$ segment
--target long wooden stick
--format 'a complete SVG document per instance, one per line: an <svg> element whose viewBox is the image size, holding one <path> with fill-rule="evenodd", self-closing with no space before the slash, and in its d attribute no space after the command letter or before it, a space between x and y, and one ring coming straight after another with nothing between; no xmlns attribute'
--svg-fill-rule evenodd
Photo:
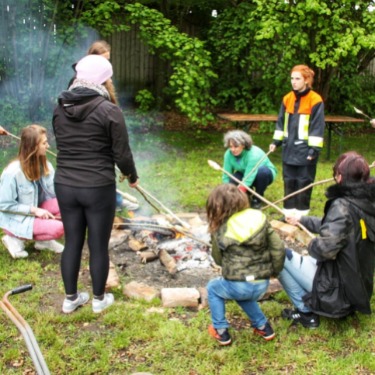
<svg viewBox="0 0 375 375"><path fill-rule="evenodd" d="M315 186L330 182L334 181L333 177L329 179L323 180L313 183L309 184L309 185L290 194L272 203L275 205L286 200L291 197L299 194L306 190L307 190ZM262 207L262 210L264 210L270 207L270 205L269 205Z"/></svg>
<svg viewBox="0 0 375 375"><path fill-rule="evenodd" d="M224 173L228 175L228 176L239 184L244 187L252 194L265 203L271 206L278 211L284 216L284 212L277 206L250 188L245 184L234 176L228 172L221 168L219 164L211 160L208 160L208 164L213 168L216 170L220 170ZM316 238L315 237L309 230L300 223L295 224L312 238Z"/></svg>
<svg viewBox="0 0 375 375"><path fill-rule="evenodd" d="M151 202L148 198L143 192L144 191L142 191L136 187L136 188L143 197L147 203L148 203L159 213L161 213L161 210Z"/></svg>
<svg viewBox="0 0 375 375"><path fill-rule="evenodd" d="M244 178L243 176L243 181L245 181L259 166L268 156L272 151L271 150L267 152L258 162L252 169Z"/></svg>
<svg viewBox="0 0 375 375"><path fill-rule="evenodd" d="M286 200L291 197L295 195L297 195L304 191L309 189L315 186L331 182L335 181L334 180L334 178L330 178L328 179L322 180L312 183L307 186L292 193L274 202L273 203L273 204L277 204ZM373 163L369 165L369 167L370 169L375 167L375 160ZM262 210L264 210L270 207L270 205L269 205L262 207Z"/></svg>
<svg viewBox="0 0 375 375"><path fill-rule="evenodd" d="M21 138L15 135L4 129L4 126L3 128L6 132L7 134L5 135L8 135L18 140L21 140ZM51 151L47 149L47 151L46 152L56 157L57 157L57 155Z"/></svg>
<svg viewBox="0 0 375 375"><path fill-rule="evenodd" d="M16 215L24 216L29 217L33 217L37 218L37 216L36 215L32 213L28 213L16 211L8 210L0 210L0 212L7 214ZM54 217L54 219L50 218L47 220L61 220L61 217L58 215L53 215Z"/></svg>
<svg viewBox="0 0 375 375"><path fill-rule="evenodd" d="M168 208L158 200L152 195L139 185L137 185L136 189L142 192L152 199L158 204L176 220L185 228L190 228L190 225L179 218Z"/></svg>

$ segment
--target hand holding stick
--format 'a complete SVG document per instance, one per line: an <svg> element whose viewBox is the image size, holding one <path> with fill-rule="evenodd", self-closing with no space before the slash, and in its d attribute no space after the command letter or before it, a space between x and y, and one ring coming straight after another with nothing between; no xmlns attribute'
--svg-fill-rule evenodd
<svg viewBox="0 0 375 375"><path fill-rule="evenodd" d="M246 185L241 181L231 174L223 169L219 164L211 160L208 160L208 163L212 168L216 170L220 170L224 173L228 175L231 179L235 181L240 185L246 188L249 192L268 205L272 206L272 207L278 211L283 215L284 215L283 211L277 206L260 195ZM296 225L305 232L312 238L316 237L309 231L300 223Z"/></svg>

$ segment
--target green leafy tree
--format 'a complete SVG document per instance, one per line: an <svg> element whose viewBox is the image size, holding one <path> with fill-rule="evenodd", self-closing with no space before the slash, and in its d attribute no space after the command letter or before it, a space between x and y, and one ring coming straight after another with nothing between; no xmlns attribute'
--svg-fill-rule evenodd
<svg viewBox="0 0 375 375"><path fill-rule="evenodd" d="M267 111L274 110L282 95L290 89L289 72L294 65L303 63L309 65L316 72L314 88L325 98L328 110L336 111L344 110L338 98L332 95L335 100L331 101L331 89L337 90L337 84L344 75L353 90L358 88L358 77L364 74L369 63L375 56L375 17L371 9L374 5L374 1L354 1L346 0L338 2L317 0L295 1L270 0L266 2L261 0L240 3L237 7L227 9L218 17L209 34L209 41L212 48L216 69L220 76L229 76L234 84L230 84L228 80L221 80L217 86L218 96L223 104L233 104L236 109L247 111L260 110Z"/></svg>
<svg viewBox="0 0 375 375"><path fill-rule="evenodd" d="M183 113L187 115L192 122L205 124L214 118L211 111L215 103L210 92L212 81L217 77L212 69L210 54L205 48L205 43L198 39L190 37L186 34L181 32L160 12L138 3L125 5L126 19L122 21L122 25L138 25L140 37L149 48L150 53L157 53L159 57L168 62L172 71L168 79L168 86L164 89L167 96L174 101L177 108ZM98 1L95 9L87 10L83 19L92 25L98 26L102 19L111 17L112 12L119 9L117 2L110 1L102 2ZM104 22L105 26L100 32L113 32L110 26Z"/></svg>

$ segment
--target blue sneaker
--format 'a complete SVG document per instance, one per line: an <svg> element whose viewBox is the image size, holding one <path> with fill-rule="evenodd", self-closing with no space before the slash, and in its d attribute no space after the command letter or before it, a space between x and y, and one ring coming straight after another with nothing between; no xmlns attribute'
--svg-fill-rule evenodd
<svg viewBox="0 0 375 375"><path fill-rule="evenodd" d="M223 329L220 330L220 332L219 334L218 329L215 329L212 324L208 327L208 331L210 335L211 336L217 340L219 344L223 346L230 345L231 343L231 338L229 332L227 328Z"/></svg>
<svg viewBox="0 0 375 375"><path fill-rule="evenodd" d="M267 341L271 340L275 337L275 333L268 321L267 321L264 327L265 328L260 329L258 328L254 328L254 333L255 333L261 336Z"/></svg>

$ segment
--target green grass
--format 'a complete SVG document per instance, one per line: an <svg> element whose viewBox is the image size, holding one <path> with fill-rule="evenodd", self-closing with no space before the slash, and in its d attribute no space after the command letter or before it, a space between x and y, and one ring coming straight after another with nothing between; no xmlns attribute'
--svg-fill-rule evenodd
<svg viewBox="0 0 375 375"><path fill-rule="evenodd" d="M280 318L281 310L290 305L283 291L261 305L277 333L276 340L265 342L251 332L247 320L237 305L231 301L227 305L228 317L232 324L231 332L234 339L233 346L221 348L206 334L210 317L208 309L197 311L181 308L156 311L150 308L160 306L160 300L149 302L131 300L123 296L120 290L115 290L116 303L105 313L98 315L93 314L89 305L68 316L60 312L63 295L63 286L59 270L59 256L44 252L31 251L28 259L13 260L0 244L0 295L22 284L33 283L33 291L8 297L33 330L45 359L52 374L131 374L135 372L149 372L153 374L189 375L312 374L375 374L375 342L373 338L375 323L373 316L358 315L344 320L321 319L321 326L318 330L290 329L289 323ZM220 173L210 168L206 160L211 159L221 164L223 155L222 134L210 131L190 132L162 132L130 135L142 187L175 212L203 212L206 198L211 189L221 181ZM0 309L0 374L25 374L34 367L24 341L10 319ZM375 159L375 152L371 146L371 135L350 137L344 139L343 151L351 149L364 154L370 163ZM334 138L330 162L326 161L324 152L319 163L316 181L332 177L332 165L339 152L338 140ZM280 150L270 157L280 171L277 179L266 192L266 197L273 202L282 197L281 165ZM317 186L313 192L312 214L321 215L324 204L324 191L327 186ZM254 135L254 142L266 151L272 135ZM3 150L0 162L2 167L14 156L16 148ZM126 183L121 183L120 188L137 196L144 207L148 206L139 193L128 188ZM270 219L281 215L274 210L267 210ZM129 281L122 275L122 283ZM371 305L375 309L375 298ZM88 267L85 260L82 266Z"/></svg>

